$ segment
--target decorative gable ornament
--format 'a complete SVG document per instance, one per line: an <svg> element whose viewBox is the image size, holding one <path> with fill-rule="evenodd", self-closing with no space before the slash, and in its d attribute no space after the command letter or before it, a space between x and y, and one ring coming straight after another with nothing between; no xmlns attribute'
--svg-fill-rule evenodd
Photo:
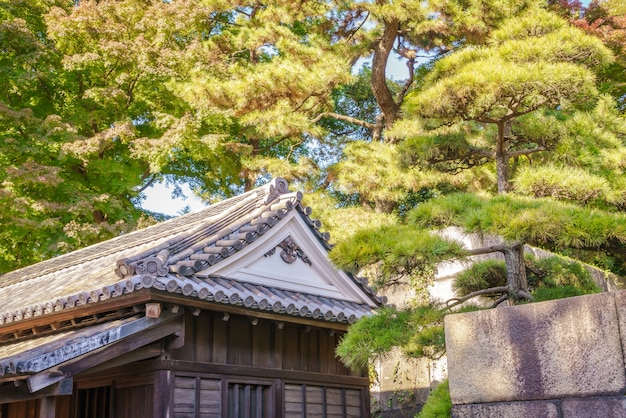
<svg viewBox="0 0 626 418"><path fill-rule="evenodd" d="M266 257L272 256L278 248L282 249L280 256L285 263L290 264L294 263L299 258L305 263L309 265L313 265L310 260L298 246L290 236L286 238L275 247L265 254Z"/></svg>

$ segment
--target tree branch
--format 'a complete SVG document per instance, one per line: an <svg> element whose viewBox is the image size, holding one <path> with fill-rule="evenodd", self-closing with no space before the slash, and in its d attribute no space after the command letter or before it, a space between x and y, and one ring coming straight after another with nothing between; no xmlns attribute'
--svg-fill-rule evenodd
<svg viewBox="0 0 626 418"><path fill-rule="evenodd" d="M376 128L376 125L356 118L345 115L335 113L331 112L325 112L320 114L310 122L315 123L324 118L333 118L342 121L355 124L372 130Z"/></svg>
<svg viewBox="0 0 626 418"><path fill-rule="evenodd" d="M545 99L528 108L525 108L521 111L517 111L518 106L517 106L503 118L500 120L505 121L510 120L522 115L524 115L532 112L538 109L547 103L548 101L549 100Z"/></svg>
<svg viewBox="0 0 626 418"><path fill-rule="evenodd" d="M438 164L450 162L456 162L459 164L466 162L468 167L483 163L477 162L481 158L488 158L492 159L495 158L495 152L489 150L477 148L470 148L468 152L463 155L453 155L449 152L446 154L440 155L436 155L427 159L428 164ZM475 157L479 157L478 159Z"/></svg>
<svg viewBox="0 0 626 418"><path fill-rule="evenodd" d="M409 58L406 65L408 66L409 76L402 88L402 89L398 94L396 98L396 103L399 108L402 105L404 98L410 87L414 81L414 72L415 58Z"/></svg>
<svg viewBox="0 0 626 418"><path fill-rule="evenodd" d="M473 292L467 295L462 297L449 299L446 303L446 309L449 309L477 296L497 294L500 293L508 293L509 290L507 286L497 286L499 287L494 287Z"/></svg>
<svg viewBox="0 0 626 418"><path fill-rule="evenodd" d="M472 153L477 155L480 156L490 158L495 158L495 152L493 151L483 149L479 149L475 148L477 149L472 149Z"/></svg>
<svg viewBox="0 0 626 418"><path fill-rule="evenodd" d="M365 17L362 21L350 34L347 38L346 41L347 43L351 42L355 34L364 26L368 19L370 15L370 13L368 10ZM352 63L353 64L354 64L358 58Z"/></svg>
<svg viewBox="0 0 626 418"><path fill-rule="evenodd" d="M511 158L528 155L539 152L544 151L548 150L547 149L546 147L541 146L532 149L524 150L520 150L509 152L508 155Z"/></svg>
<svg viewBox="0 0 626 418"><path fill-rule="evenodd" d="M508 299L509 297L509 295L508 294L504 294L498 298L490 307L490 309L492 309L496 307L501 303Z"/></svg>
<svg viewBox="0 0 626 418"><path fill-rule="evenodd" d="M516 246L521 245L521 242L516 241L508 244L498 244L486 247L477 248L475 249L467 250L467 256L487 254L495 252L503 252L512 248L515 248Z"/></svg>
<svg viewBox="0 0 626 418"><path fill-rule="evenodd" d="M483 115L476 118L475 119L476 121L491 124L496 124L500 122L502 120L498 118L494 118L488 117ZM474 118L468 117L463 118L466 120L471 120Z"/></svg>
<svg viewBox="0 0 626 418"><path fill-rule="evenodd" d="M154 183L157 178L157 177L154 173L149 180L144 185L139 188L135 189L138 193L141 193L148 188ZM144 174L144 179L147 178Z"/></svg>

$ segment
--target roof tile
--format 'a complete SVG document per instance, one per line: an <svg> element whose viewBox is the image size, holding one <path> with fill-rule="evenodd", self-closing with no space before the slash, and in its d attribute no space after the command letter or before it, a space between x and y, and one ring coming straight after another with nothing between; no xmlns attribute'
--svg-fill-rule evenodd
<svg viewBox="0 0 626 418"><path fill-rule="evenodd" d="M265 186L213 205L203 210L186 215L0 276L0 305L3 311L0 315L0 326L36 316L46 315L65 309L102 301L147 288L152 288L212 302L241 306L253 310L269 310L280 314L302 316L328 321L349 322L369 313L370 308L366 305L307 294L235 280L225 277L197 273L245 248L295 210L302 216L320 242L329 250L328 235L319 231L321 223L310 218L311 210L301 204L302 196L301 192L290 192L284 179L276 179ZM366 283L355 280L358 286L379 304L384 300L376 298Z"/></svg>

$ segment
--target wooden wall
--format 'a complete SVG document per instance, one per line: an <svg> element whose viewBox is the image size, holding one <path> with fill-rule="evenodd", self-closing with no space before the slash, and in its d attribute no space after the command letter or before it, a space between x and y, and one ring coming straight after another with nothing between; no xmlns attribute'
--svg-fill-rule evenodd
<svg viewBox="0 0 626 418"><path fill-rule="evenodd" d="M315 327L305 326L292 323L280 323L260 318L256 324L248 317L231 315L226 322L222 314L206 311L202 311L199 316L188 315L185 319L185 343L183 347L170 353L172 359L194 362L254 367L285 370L296 370L346 376L354 375L361 376L348 370L335 356L335 350L342 333Z"/></svg>
<svg viewBox="0 0 626 418"><path fill-rule="evenodd" d="M205 417L219 417L221 412L221 381L217 379L204 378L193 376L175 376L173 384L173 405L172 409L174 418L194 418L197 409L199 415Z"/></svg>
<svg viewBox="0 0 626 418"><path fill-rule="evenodd" d="M0 405L0 418L38 418L40 413L39 400L32 400L26 401L5 404Z"/></svg>
<svg viewBox="0 0 626 418"><path fill-rule="evenodd" d="M358 418L366 416L364 412L365 404L362 390L358 389L343 388L323 386L307 384L286 384L284 394L285 399L284 412L284 417L303 417L312 418L316 417L333 418Z"/></svg>
<svg viewBox="0 0 626 418"><path fill-rule="evenodd" d="M241 418L288 418L293 417L322 418L361 418L369 416L367 388L360 387L344 387L340 385L313 383L285 383L281 380L245 379L222 376L209 376L205 377L175 374L173 380L172 398L170 411L173 418Z"/></svg>
<svg viewBox="0 0 626 418"><path fill-rule="evenodd" d="M369 416L369 390L367 378L344 367L334 354L342 333L312 326L277 322L265 319L256 320L242 316L232 315L226 318L220 313L204 311L197 316L187 314L185 321L184 347L169 351L170 360L162 364L169 374L171 389L169 403L165 406L174 418L201 418L260 417L287 418L291 417L360 418Z"/></svg>

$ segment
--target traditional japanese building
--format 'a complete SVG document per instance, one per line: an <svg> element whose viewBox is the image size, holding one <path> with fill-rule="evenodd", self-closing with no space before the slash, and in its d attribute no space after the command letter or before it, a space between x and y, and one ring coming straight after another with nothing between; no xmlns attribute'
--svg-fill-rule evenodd
<svg viewBox="0 0 626 418"><path fill-rule="evenodd" d="M265 186L186 215L0 276L0 418L63 417L107 418L176 417L369 417L369 380L366 373L349 372L335 357L335 346L350 324L384 302L362 281L334 268L328 260L328 236L319 231L320 223L310 217L310 210L301 204L302 194L289 191L286 181L278 178Z"/></svg>

